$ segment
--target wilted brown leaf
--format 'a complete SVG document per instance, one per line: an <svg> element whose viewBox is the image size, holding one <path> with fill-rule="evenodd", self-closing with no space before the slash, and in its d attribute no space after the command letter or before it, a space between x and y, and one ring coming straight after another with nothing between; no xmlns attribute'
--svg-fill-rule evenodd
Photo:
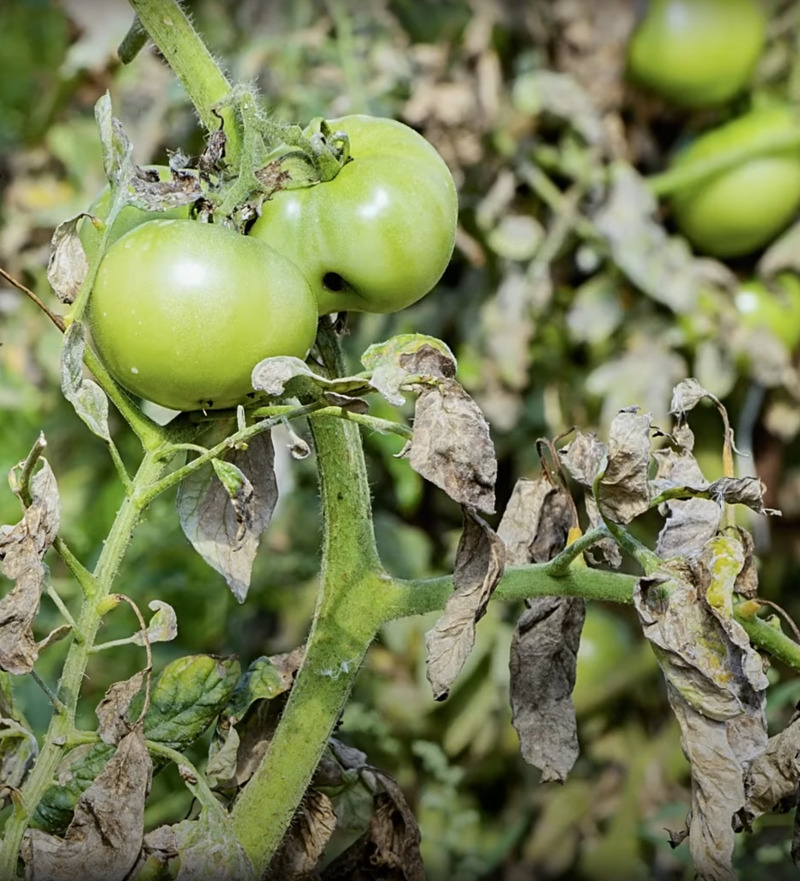
<svg viewBox="0 0 800 881"><path fill-rule="evenodd" d="M104 697L97 706L95 712L99 723L98 730L101 740L109 745L118 744L121 738L130 732L133 723L128 717L128 712L131 702L141 690L144 680L144 673L140 671L128 679L121 682L114 683L108 688Z"/></svg>
<svg viewBox="0 0 800 881"><path fill-rule="evenodd" d="M56 228L52 238L50 255L47 270L47 278L56 295L61 302L68 304L73 302L85 280L88 270L87 260L77 232L77 226L85 215L81 214L61 223Z"/></svg>
<svg viewBox="0 0 800 881"><path fill-rule="evenodd" d="M502 575L505 564L505 547L502 541L488 525L470 508L463 506L464 528L457 550L453 577L454 591L448 598L443 611L435 625L426 635L427 674L436 700L445 700L453 682L460 671L474 644L476 623L484 614L492 593Z"/></svg>
<svg viewBox="0 0 800 881"><path fill-rule="evenodd" d="M495 498L494 489L497 473L497 463L488 424L476 403L455 380L450 379L425 388L419 395L416 402L412 438L405 452L413 469L424 478L442 489L458 503L490 513L494 512Z"/></svg>
<svg viewBox="0 0 800 881"><path fill-rule="evenodd" d="M619 412L610 425L606 463L598 488L598 504L602 512L612 521L626 524L649 508L651 498L649 477L651 420L649 414L641 415L634 410Z"/></svg>
<svg viewBox="0 0 800 881"><path fill-rule="evenodd" d="M42 559L56 537L60 523L60 504L54 476L47 460L40 458L41 466L30 482L31 503L26 509L22 520L13 527L0 527L0 572L16 584L0 601L0 669L19 675L30 672L36 660L37 648L32 629L33 622L38 612L40 598L48 574Z"/></svg>
<svg viewBox="0 0 800 881"><path fill-rule="evenodd" d="M218 472L211 468L200 468L181 483L178 494L178 511L182 529L194 547L207 563L223 575L235 597L243 603L249 587L252 567L261 536L269 524L278 496L277 485L273 468L274 452L269 431L250 439L246 450L234 450L226 460L246 477L253 489L253 494L246 506L246 516L235 508L228 490L217 477Z"/></svg>
<svg viewBox="0 0 800 881"><path fill-rule="evenodd" d="M136 863L142 845L145 801L149 791L152 765L141 730L137 728L124 736L102 772L82 795L77 803L73 819L63 839L48 834L36 829L29 829L23 841L22 853L26 868L26 877L33 881L123 881Z"/></svg>
<svg viewBox="0 0 800 881"><path fill-rule="evenodd" d="M331 799L325 794L311 788L305 795L282 842L279 850L271 862L264 881L309 881L320 877L316 870L328 842L336 828L337 822Z"/></svg>
<svg viewBox="0 0 800 881"><path fill-rule="evenodd" d="M766 745L765 695L767 683L756 652L744 641L730 637L731 629L704 602L708 589L696 584L697 575L684 564L675 561L639 581L633 598L646 636L652 645L666 679L669 700L681 728L684 753L690 761L692 776L692 802L689 837L690 847L697 877L706 881L732 881L736 877L732 867L734 819L745 804L744 769L763 752Z"/></svg>

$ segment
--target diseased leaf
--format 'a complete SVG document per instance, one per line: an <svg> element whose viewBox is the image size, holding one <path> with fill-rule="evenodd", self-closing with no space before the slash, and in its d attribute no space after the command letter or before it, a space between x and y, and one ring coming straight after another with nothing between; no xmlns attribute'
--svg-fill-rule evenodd
<svg viewBox="0 0 800 881"><path fill-rule="evenodd" d="M98 126L103 156L103 163L106 176L113 189L122 186L131 175L134 169L133 158L133 147L118 119L113 117L110 96L107 92L98 99L95 105L95 118Z"/></svg>
<svg viewBox="0 0 800 881"><path fill-rule="evenodd" d="M38 654L32 626L39 609L40 596L45 585L47 570L42 559L56 537L60 524L60 504L54 475L46 459L40 458L41 465L30 481L31 504L27 506L22 520L13 527L0 527L0 573L16 584L0 601L0 668L17 676L30 672Z"/></svg>
<svg viewBox="0 0 800 881"><path fill-rule="evenodd" d="M656 549L659 556L665 559L682 555L689 556L699 552L706 543L713 537L720 525L722 510L715 501L701 498L669 500L658 508L665 517L665 522L659 534ZM671 445L655 450L653 456L657 464L657 471L653 484L654 495L677 486L693 485L699 486L707 483L693 454L694 436L687 424L680 420L671 437Z"/></svg>
<svg viewBox="0 0 800 881"><path fill-rule="evenodd" d="M565 781L579 754L575 713L571 695L574 687L578 652L585 613L585 602L578 598L540 597L529 601L515 628L510 654L512 722L519 735L523 759L542 770L541 781Z"/></svg>
<svg viewBox="0 0 800 881"><path fill-rule="evenodd" d="M764 814L781 809L783 803L789 804L796 802L800 780L800 716L796 713L787 728L770 738L764 751L750 763L745 775L746 804L743 810L743 826L748 829L753 821Z"/></svg>
<svg viewBox="0 0 800 881"><path fill-rule="evenodd" d="M247 595L253 564L261 536L269 524L278 496L277 484L274 472L274 451L270 432L264 432L249 440L246 450L232 450L227 460L229 466L218 466L228 477L235 492L239 473L249 481L253 492L250 498L246 484L240 483L241 494L234 503L228 491L217 477L219 471L203 467L190 475L180 484L177 503L181 527L194 548L210 566L220 573L239 602L243 602Z"/></svg>
<svg viewBox="0 0 800 881"><path fill-rule="evenodd" d="M114 745L118 744L123 736L127 735L131 730L133 726L128 713L132 700L140 692L144 682L144 674L140 671L127 680L113 684L108 688L104 697L97 706L95 712L99 722L98 733L102 741L107 744Z"/></svg>
<svg viewBox="0 0 800 881"><path fill-rule="evenodd" d="M248 531L252 529L253 521L252 505L254 497L254 490L252 484L235 464L220 459L212 460L212 465L222 485L229 496L235 519L238 525L237 531L232 548L234 551L239 549Z"/></svg>
<svg viewBox="0 0 800 881"><path fill-rule="evenodd" d="M220 716L209 752L209 761L205 772L216 789L228 789L243 786L249 779L268 748L303 656L303 647L289 653L256 659L241 678Z"/></svg>
<svg viewBox="0 0 800 881"><path fill-rule="evenodd" d="M494 489L497 473L497 462L488 424L476 403L455 380L444 380L420 393L416 403L412 439L404 452L414 470L424 478L442 489L456 502L490 513L494 512L495 498Z"/></svg>
<svg viewBox="0 0 800 881"><path fill-rule="evenodd" d="M47 269L47 278L56 295L61 302L68 304L74 301L87 276L89 267L83 247L77 234L77 226L85 214L80 214L59 224L54 231L51 242L51 249Z"/></svg>
<svg viewBox="0 0 800 881"><path fill-rule="evenodd" d="M110 435L108 425L108 399L100 387L92 380L83 377L83 360L86 341L86 328L83 322L75 321L69 327L64 336L61 365L61 386L63 395L73 406L77 414L92 432L106 442L110 442Z"/></svg>
<svg viewBox="0 0 800 881"><path fill-rule="evenodd" d="M694 378L688 378L675 385L670 406L670 413L679 417L683 417L685 413L691 410L704 400L709 400L719 405L718 399L708 391Z"/></svg>
<svg viewBox="0 0 800 881"><path fill-rule="evenodd" d="M155 680L151 690L151 701L144 723L145 738L178 750L187 749L214 721L231 696L240 674L239 662L235 659L223 659L205 655L181 657L167 665ZM34 819L36 825L48 831L59 832L68 824L78 799L101 771L114 748L103 743L79 747L69 752L59 766L55 782L46 791L37 808ZM127 717L135 722L143 706L143 697L141 692L133 695Z"/></svg>
<svg viewBox="0 0 800 881"><path fill-rule="evenodd" d="M321 881L425 881L425 871L419 848L420 842L419 828L401 790L390 776L376 769L370 769L379 789L374 796L374 813L368 830L352 845L329 864L321 874Z"/></svg>
<svg viewBox="0 0 800 881"><path fill-rule="evenodd" d="M606 445L592 432L586 432L576 431L573 440L558 451L560 462L573 479L585 488L592 490L595 478L604 465L608 451Z"/></svg>
<svg viewBox="0 0 800 881"><path fill-rule="evenodd" d="M454 591L448 598L443 611L435 625L426 635L427 674L436 700L444 700L448 695L451 685L460 671L474 644L476 623L484 614L492 593L501 577L505 566L505 548L503 542L477 514L463 505L464 528L457 550L453 577Z"/></svg>
<svg viewBox="0 0 800 881"><path fill-rule="evenodd" d="M308 382L328 392L346 395L370 390L367 377L344 377L331 379L315 374L303 360L290 356L274 356L263 360L254 367L250 378L254 389L262 391L271 396L281 396L290 395L300 390L303 385L296 380Z"/></svg>
<svg viewBox="0 0 800 881"><path fill-rule="evenodd" d="M526 761L541 769L543 781L565 780L578 755L577 725L571 695L575 682L577 655L585 613L585 601L572 598L542 597L528 601L515 629L510 652L510 682L513 724L519 736L522 754ZM518 480L498 529L498 534L506 544L507 564L513 565L550 560L565 547L570 531L578 526L576 509L569 493L541 477L535 480Z"/></svg>
<svg viewBox="0 0 800 881"><path fill-rule="evenodd" d="M656 219L657 201L637 171L624 161L617 161L610 168L610 188L605 202L595 214L595 225L608 242L615 264L645 294L679 313L687 313L695 310L699 293L711 284L732 289L737 283L734 274L721 263L705 258L695 258L685 240L677 236L668 236L662 224Z"/></svg>
<svg viewBox="0 0 800 881"><path fill-rule="evenodd" d="M184 749L193 743L211 724L226 704L234 690L240 674L240 663L234 658L221 658L208 655L196 655L179 658L167 665L154 682L151 691L151 702L145 721L145 734L147 739L159 742L178 750Z"/></svg>
<svg viewBox="0 0 800 881"><path fill-rule="evenodd" d="M406 400L401 392L402 386L407 383L410 374L427 374L433 377L451 378L455 375L456 360L449 348L441 340L421 334L401 334L382 342L371 345L363 354L361 360L363 366L372 373L369 386L376 390L390 403L398 407Z"/></svg>
<svg viewBox="0 0 800 881"><path fill-rule="evenodd" d="M63 840L37 829L29 829L23 841L22 854L26 867L26 877L34 881L65 881L78 878L87 881L123 881L135 864L142 845L145 801L150 787L152 764L140 729L135 729L123 737L103 770L78 801L73 819Z"/></svg>
<svg viewBox="0 0 800 881"><path fill-rule="evenodd" d="M281 844L280 848L271 862L264 881L306 881L311 877L318 877L315 871L327 845L337 826L337 820L331 799L326 794L311 788L305 795Z"/></svg>
<svg viewBox="0 0 800 881"><path fill-rule="evenodd" d="M736 876L731 863L734 844L734 819L745 803L744 769L763 752L767 741L765 711L766 678L758 655L731 625L740 626L708 606L704 600L711 582L719 578L730 580L730 567L726 562L721 573L699 562L694 573L683 561L665 563L661 570L639 580L633 597L646 638L650 641L665 676L669 700L681 728L683 749L692 767L692 803L689 831L690 848L697 876L704 881L734 881Z"/></svg>
<svg viewBox="0 0 800 881"><path fill-rule="evenodd" d="M16 711L13 705L8 674L0 671L0 809L6 805L10 797L11 792L21 786L38 753L38 743L36 737L28 728L24 720Z"/></svg>
<svg viewBox="0 0 800 881"><path fill-rule="evenodd" d="M598 503L603 513L614 522L626 524L649 508L651 496L649 478L651 420L649 415L641 415L632 410L619 412L610 425L606 464L598 488Z"/></svg>
<svg viewBox="0 0 800 881"><path fill-rule="evenodd" d="M166 642L176 639L178 632L176 611L169 604L158 600L153 600L148 603L148 608L155 613L148 624L146 635L148 643ZM134 637L134 643L141 645L145 645L145 636L138 630Z"/></svg>

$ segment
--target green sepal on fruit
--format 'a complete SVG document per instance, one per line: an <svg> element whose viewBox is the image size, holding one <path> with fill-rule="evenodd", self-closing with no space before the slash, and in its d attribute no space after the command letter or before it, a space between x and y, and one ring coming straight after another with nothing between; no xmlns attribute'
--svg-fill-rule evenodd
<svg viewBox="0 0 800 881"><path fill-rule="evenodd" d="M343 131L349 138L350 158L333 178L308 187L280 190L263 204L261 214L250 231L251 236L264 241L298 265L311 283L321 314L345 311L395 312L413 303L432 290L448 265L454 246L458 207L457 191L449 169L434 147L412 128L391 119L355 115L327 121L331 132Z"/></svg>
<svg viewBox="0 0 800 881"><path fill-rule="evenodd" d="M103 256L90 298L88 320L95 346L108 370L131 393L171 409L188 411L225 408L246 402L253 393L250 377L253 366L264 358L283 354L304 359L316 336L318 309L311 289L299 267L264 243L217 225L181 219L157 219L140 224L119 238Z"/></svg>
<svg viewBox="0 0 800 881"><path fill-rule="evenodd" d="M632 35L628 48L628 71L631 79L674 104L689 108L709 107L725 102L741 91L748 81L762 51L766 33L766 15L757 0L649 0L643 17Z"/></svg>
<svg viewBox="0 0 800 881"><path fill-rule="evenodd" d="M672 198L674 217L677 227L699 252L722 258L746 255L766 245L787 226L800 208L800 145L778 148L772 146L778 139L797 134L800 141L800 115L793 106L776 105L754 110L702 135L676 156L673 167L718 158L738 150L752 150L757 154L734 166L675 192Z"/></svg>

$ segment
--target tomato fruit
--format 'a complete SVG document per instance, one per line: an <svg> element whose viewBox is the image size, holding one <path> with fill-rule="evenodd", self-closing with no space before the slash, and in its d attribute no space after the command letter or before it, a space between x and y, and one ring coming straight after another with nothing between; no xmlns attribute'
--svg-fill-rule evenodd
<svg viewBox="0 0 800 881"><path fill-rule="evenodd" d="M156 219L188 219L190 206L185 205L160 211L150 211L127 204L117 215L108 236L107 247L112 244L128 231L145 222ZM99 246L102 233L94 225L89 218L83 217L78 230L79 237L86 253L91 256ZM110 190L107 185L89 208L87 212L104 221L109 211ZM171 170L166 166L149 166L144 170L157 172L160 180L167 181L172 179Z"/></svg>
<svg viewBox="0 0 800 881"><path fill-rule="evenodd" d="M649 0L645 14L631 38L628 48L628 70L632 79L675 104L689 108L710 106L724 102L739 92L749 79L764 45L766 30L765 14L756 0Z"/></svg>
<svg viewBox="0 0 800 881"><path fill-rule="evenodd" d="M250 375L255 364L267 356L288 355L304 358L316 335L318 312L311 288L298 267L264 243L219 226L187 220L158 219L137 226L115 242L102 258L89 302L89 326L100 357L117 380L132 393L176 411L230 407L245 401L252 390Z"/></svg>
<svg viewBox="0 0 800 881"><path fill-rule="evenodd" d="M351 158L333 179L310 187L277 191L262 207L262 213L249 232L296 262L310 281L322 314L343 311L393 312L406 307L428 293L443 274L453 252L457 215L457 193L450 171L433 146L411 128L394 120L355 115L328 121L332 131L345 131L349 137Z"/></svg>
<svg viewBox="0 0 800 881"><path fill-rule="evenodd" d="M739 288L734 297L737 310L744 325L751 328L765 328L784 344L789 351L793 351L800 343L800 278L792 272L782 272L768 285L757 279L749 280Z"/></svg>
<svg viewBox="0 0 800 881"><path fill-rule="evenodd" d="M754 110L699 137L676 157L675 165L711 159L739 149L756 148L763 143L763 153L675 193L672 199L675 221L679 229L699 251L716 257L730 257L748 254L764 246L786 227L800 207L800 146L776 150L769 145L777 139L800 131L800 117L792 106L778 105Z"/></svg>

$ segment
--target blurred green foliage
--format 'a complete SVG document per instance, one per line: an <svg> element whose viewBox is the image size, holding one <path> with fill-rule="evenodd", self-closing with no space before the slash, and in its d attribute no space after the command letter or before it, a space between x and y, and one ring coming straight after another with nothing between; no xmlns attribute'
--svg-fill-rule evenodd
<svg viewBox="0 0 800 881"><path fill-rule="evenodd" d="M624 37L580 31L594 4L533 4L478 0L297 0L289 5L247 0L196 0L189 4L197 27L236 80L255 81L272 113L292 121L359 111L397 117L422 130L446 157L460 186L461 230L453 263L434 293L400 315L354 315L345 344L354 365L367 345L392 334L419 331L443 338L458 355L460 379L488 414L499 457L498 508L501 512L516 478L537 473L536 438L554 436L574 425L604 427L619 407L639 403L665 425L672 382L693 374L726 402L742 449L754 455L741 464L760 473L784 519L745 523L756 532L763 594L799 618L797 521L800 516L800 415L796 352L779 351L777 379L765 346L731 343L741 338L730 291L686 304L666 301L634 280L592 228L610 164L626 160L644 173L666 168L673 145L768 93L797 99L799 60L792 50L799 4L771 0L772 38L751 89L736 105L692 115L635 93L624 82ZM339 732L398 778L419 817L429 878L456 881L529 878L628 879L692 877L685 849L670 849L662 828L680 829L688 802L687 772L656 668L627 609L598 610L607 633L583 645L576 696L583 756L564 787L542 786L519 756L508 703L508 648L518 608L493 606L478 628L478 643L448 702L434 704L424 676L424 634L431 620L404 620L387 627L374 647ZM0 19L0 264L53 305L44 272L54 224L89 205L104 182L92 107L106 88L134 143L138 162L164 162L169 148L199 153L203 141L181 89L151 50L123 68L112 53L131 18L123 3L108 3L93 19L78 15L80 0L4 0ZM289 650L302 642L313 608L320 534L313 459L295 462L277 434L280 503L260 552L248 601L240 606L184 539L174 513L174 497L159 499L137 532L117 587L143 607L157 597L178 611L179 638L154 649L156 668L190 651L240 655L243 667L259 655ZM76 554L90 565L121 502L121 489L102 442L87 433L59 392L59 333L13 288L0 285L0 472L7 473L43 430L63 503L64 535ZM459 508L395 457L403 443L393 437L365 435L379 544L390 571L411 578L450 569L460 528ZM740 841L739 865L744 879L790 877L787 829L773 816ZM138 669L140 649L129 647L96 657L85 686L85 722L108 685ZM703 409L692 423L709 480L719 475L721 435L715 412ZM182 788L167 774L157 779L150 824L180 817L188 805ZM540 104L540 71L556 71L579 85L585 105L567 88L561 113ZM775 669L770 722L785 724L800 693L796 682ZM26 680L17 695L37 732L43 730L49 710L42 692ZM71 609L78 606L77 588L58 559L51 559L53 584ZM122 606L107 617L101 639L124 637L134 622ZM36 672L55 683L64 651L59 643L43 654ZM10 492L0 492L0 523L18 520L18 503ZM119 423L114 426L123 457L133 467L138 449ZM607 128L595 145L582 138L587 116ZM56 609L44 601L40 636L60 621ZM755 261L726 267L742 280L754 273ZM585 42L579 64L568 42L577 32ZM633 5L619 2L606 15L623 19ZM648 222L672 228L663 206ZM374 415L397 415L384 403Z"/></svg>

